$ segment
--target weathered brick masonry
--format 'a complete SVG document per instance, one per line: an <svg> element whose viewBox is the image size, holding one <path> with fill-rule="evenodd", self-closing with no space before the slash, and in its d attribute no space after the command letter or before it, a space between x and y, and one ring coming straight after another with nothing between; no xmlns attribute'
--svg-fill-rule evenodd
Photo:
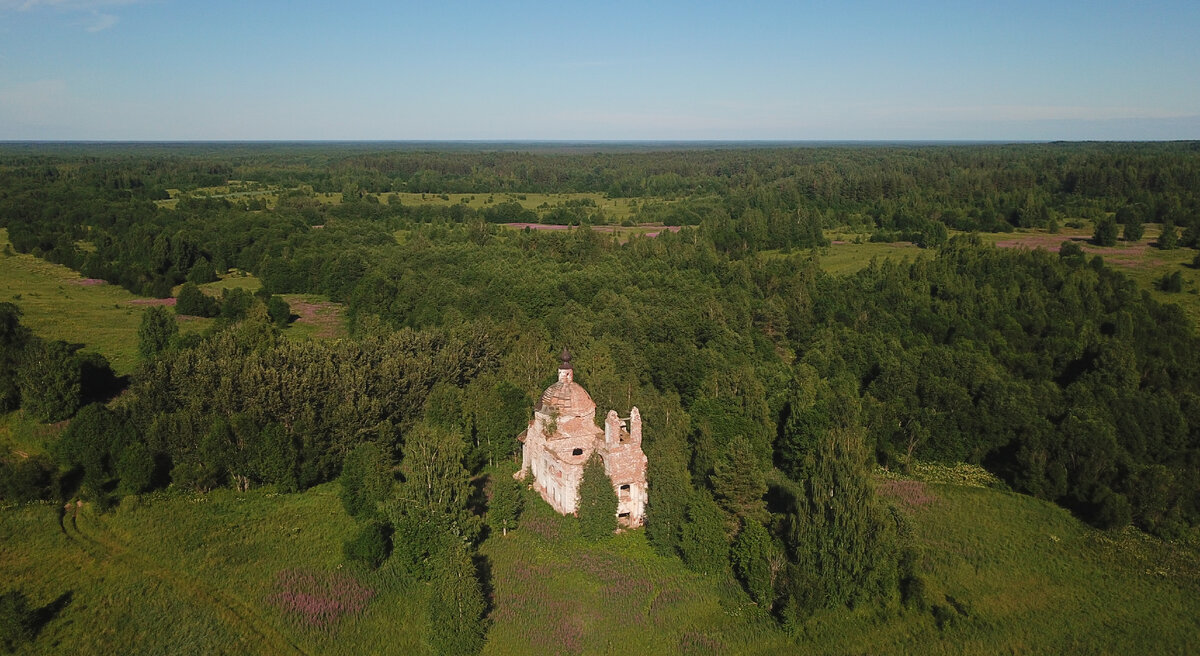
<svg viewBox="0 0 1200 656"><path fill-rule="evenodd" d="M618 497L618 519L622 526L642 526L647 495L646 473L647 459L641 448L642 432L640 411L633 407L628 418L621 418L611 409L606 416L603 429L595 424L596 406L585 389L574 381L570 355L564 348L557 381L545 390L534 410L534 415L527 428L518 438L523 444L521 469L517 474L518 480L532 474L534 487L549 504L562 514L575 513L578 506L578 491L584 466L594 451L600 454Z"/></svg>

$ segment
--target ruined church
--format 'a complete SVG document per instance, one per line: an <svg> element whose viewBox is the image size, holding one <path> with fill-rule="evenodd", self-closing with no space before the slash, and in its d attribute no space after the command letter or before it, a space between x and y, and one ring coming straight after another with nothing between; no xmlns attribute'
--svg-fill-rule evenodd
<svg viewBox="0 0 1200 656"><path fill-rule="evenodd" d="M568 515L577 511L578 493L584 467L593 452L599 453L618 498L618 523L626 528L643 525L647 492L646 475L647 459L642 450L642 426L639 410L633 406L628 418L620 418L613 409L608 412L602 429L595 425L596 406L587 391L573 380L573 369L568 351L564 348L558 372L558 380L546 389L534 409L534 414L526 430L517 437L522 444L522 466L516 477L521 480L532 474L534 487L557 512Z"/></svg>

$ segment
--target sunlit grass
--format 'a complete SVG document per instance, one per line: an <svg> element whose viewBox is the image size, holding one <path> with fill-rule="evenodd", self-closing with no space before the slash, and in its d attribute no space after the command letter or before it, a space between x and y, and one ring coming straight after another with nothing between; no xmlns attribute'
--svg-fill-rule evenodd
<svg viewBox="0 0 1200 656"><path fill-rule="evenodd" d="M21 410L0 414L0 457L14 456L19 458L48 453L49 447L65 429L67 422L58 422L51 424L40 423L27 415Z"/></svg>
<svg viewBox="0 0 1200 656"><path fill-rule="evenodd" d="M138 362L137 333L145 307L131 303L141 298L116 285L108 284L91 284L71 269L25 254L4 254L9 244L6 230L0 228L0 302L12 302L22 310L21 322L43 338L56 339L85 345L85 350L99 353L107 359L118 374L126 374L132 371ZM180 322L181 332L195 332L203 329L203 322Z"/></svg>
<svg viewBox="0 0 1200 656"><path fill-rule="evenodd" d="M353 522L343 512L334 486L323 486L303 494L279 495L264 489L240 494L226 489L202 496L179 493L161 493L124 501L116 510L100 516L89 506L70 509L60 529L58 509L46 503L0 510L0 575L8 585L22 590L39 606L68 594L70 601L45 626L32 647L34 653L108 654L225 653L316 654L425 653L424 588L401 585L393 572L353 573L342 563L341 544L353 532ZM364 610L325 628L294 622L270 601L280 572L298 571L353 577L374 593Z"/></svg>

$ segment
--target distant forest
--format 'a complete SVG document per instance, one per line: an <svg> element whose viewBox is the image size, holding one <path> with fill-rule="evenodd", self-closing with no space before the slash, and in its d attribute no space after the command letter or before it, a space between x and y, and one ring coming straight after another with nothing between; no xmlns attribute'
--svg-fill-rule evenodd
<svg viewBox="0 0 1200 656"><path fill-rule="evenodd" d="M833 497L832 489L853 492L875 464L902 470L915 460L981 463L1016 491L1057 502L1100 528L1130 525L1170 539L1200 523L1200 339L1182 312L1143 293L1123 274L1081 251L996 250L969 233L1057 227L1081 220L1163 224L1184 248L1200 248L1200 142L1153 144L1062 144L721 149L500 152L392 149L384 145L0 146L0 221L14 247L148 296L165 297L180 283L203 284L234 267L256 275L265 290L222 309L228 319L203 337L180 339L159 309L143 325L144 364L115 403L91 405L103 366L24 331L17 306L0 306L0 379L15 382L0 394L6 410L22 406L50 421L73 416L57 464L24 476L47 497L72 485L95 500L172 484L198 489L269 484L296 491L378 466L400 474L379 500L396 535L425 535L415 507L472 536L464 477L511 461L531 404L553 373L553 354L569 345L578 376L601 408L639 406L645 419L650 492L646 533L655 547L703 570L731 564L749 593L787 622L823 605L853 604L912 585L917 575L903 553L903 526L866 496ZM273 294L318 293L347 306L352 338L334 341L284 341L267 310ZM824 273L810 254L833 228L857 231L879 241L914 241L930 255L915 261L877 261L846 277ZM584 201L535 215L502 194L566 192L639 199L632 216L619 219ZM411 486L418 447L449 459L436 473L451 492L433 499ZM387 201L394 192L496 195L486 208ZM618 222L684 226L680 231L621 239L586 227ZM514 230L498 224L533 220L585 227L561 231ZM252 183L271 194L192 193L231 182ZM780 553L787 565L764 583L761 566ZM74 483L53 480L58 466L74 471ZM855 549L852 566L836 550Z"/></svg>

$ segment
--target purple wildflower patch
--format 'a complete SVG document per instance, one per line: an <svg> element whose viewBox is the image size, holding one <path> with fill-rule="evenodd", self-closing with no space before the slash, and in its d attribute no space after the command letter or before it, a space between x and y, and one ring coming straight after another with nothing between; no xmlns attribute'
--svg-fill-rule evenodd
<svg viewBox="0 0 1200 656"><path fill-rule="evenodd" d="M929 491L928 486L923 482L911 480L886 480L879 483L877 490L879 494L898 501L906 507L915 508L924 506L938 499L933 493Z"/></svg>
<svg viewBox="0 0 1200 656"><path fill-rule="evenodd" d="M280 571L276 576L275 591L268 599L269 603L277 607L288 617L305 627L328 630L344 617L360 614L374 595L374 591L358 582L355 578L347 573L316 573L293 569Z"/></svg>

